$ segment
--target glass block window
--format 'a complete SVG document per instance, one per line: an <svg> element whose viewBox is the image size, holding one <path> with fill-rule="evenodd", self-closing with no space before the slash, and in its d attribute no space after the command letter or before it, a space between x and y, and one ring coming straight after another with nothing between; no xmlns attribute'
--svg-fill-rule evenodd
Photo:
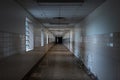
<svg viewBox="0 0 120 80"><path fill-rule="evenodd" d="M31 21L27 18L26 19L26 51L34 50L33 49L34 45L34 41L33 36L34 38L33 33L33 26Z"/></svg>

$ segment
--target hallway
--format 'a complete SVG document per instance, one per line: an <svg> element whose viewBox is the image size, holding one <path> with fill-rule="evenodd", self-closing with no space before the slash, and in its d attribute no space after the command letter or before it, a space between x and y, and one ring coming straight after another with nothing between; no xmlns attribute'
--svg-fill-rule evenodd
<svg viewBox="0 0 120 80"><path fill-rule="evenodd" d="M92 80L90 79L97 80L120 80L120 8L120 0L0 0L0 40L0 80Z"/></svg>
<svg viewBox="0 0 120 80"><path fill-rule="evenodd" d="M74 55L70 52L68 50L65 46L58 44L60 45L56 45L52 47L53 48L48 51L46 56L45 57L33 71L31 75L28 80L91 80L89 76L87 74L83 69L79 69L81 68L77 66L79 65L76 64Z"/></svg>

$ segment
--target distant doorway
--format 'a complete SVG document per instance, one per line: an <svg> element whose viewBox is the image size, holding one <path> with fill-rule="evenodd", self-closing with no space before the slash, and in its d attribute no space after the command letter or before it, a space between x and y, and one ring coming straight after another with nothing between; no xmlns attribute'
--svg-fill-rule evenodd
<svg viewBox="0 0 120 80"><path fill-rule="evenodd" d="M62 44L63 40L63 38L61 37L56 37L55 39L55 43L58 44Z"/></svg>

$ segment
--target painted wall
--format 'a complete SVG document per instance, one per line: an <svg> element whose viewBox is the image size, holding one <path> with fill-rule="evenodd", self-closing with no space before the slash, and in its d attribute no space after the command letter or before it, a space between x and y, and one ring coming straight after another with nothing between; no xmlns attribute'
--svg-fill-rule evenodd
<svg viewBox="0 0 120 80"><path fill-rule="evenodd" d="M94 11L81 22L81 24L85 26L86 28L86 34L89 35L96 34L100 34L114 32L119 32L120 30L120 23L119 25L120 18L119 13L120 15L120 9L118 9L120 6L119 4L120 2L119 0L106 0L106 2L104 3Z"/></svg>
<svg viewBox="0 0 120 80"><path fill-rule="evenodd" d="M63 43L73 54L74 50L74 28L70 28L72 29L68 31L63 37Z"/></svg>
<svg viewBox="0 0 120 80"><path fill-rule="evenodd" d="M102 5L97 8L84 19L82 20L78 26L75 31L75 48L80 48L75 50L80 50L75 52L76 56L78 56L84 63L90 72L91 72L100 80L120 80L119 73L120 75L120 62L119 64L120 56L120 36L120 23L119 25L120 18L119 13L120 15L120 8L119 10L120 4L119 6L120 1L118 0L106 0ZM82 38L82 43L81 43L76 39L80 40L78 39ZM79 45L77 44L78 42L79 44ZM78 29L79 27L79 31Z"/></svg>
<svg viewBox="0 0 120 80"><path fill-rule="evenodd" d="M20 5L15 2L13 1L15 0L0 0L0 59L5 57L8 56L18 53L25 53L25 21L27 16L34 24L34 26L39 23L25 11Z"/></svg>
<svg viewBox="0 0 120 80"><path fill-rule="evenodd" d="M34 45L35 43L34 47L36 47L45 46L46 44L53 43L55 40L55 38L52 33L50 33L45 27L44 29L42 25L38 27L34 27Z"/></svg>
<svg viewBox="0 0 120 80"><path fill-rule="evenodd" d="M63 37L63 43L70 51L70 32L67 32Z"/></svg>
<svg viewBox="0 0 120 80"><path fill-rule="evenodd" d="M34 31L34 45L35 43L34 47L38 47L41 46L41 28L36 28L35 26Z"/></svg>
<svg viewBox="0 0 120 80"><path fill-rule="evenodd" d="M81 52L80 48L82 41L81 33L81 29L79 24L78 23L75 27L74 32L74 38L73 36L74 42L74 47L73 45L74 49L74 55L78 58L80 58L81 54L80 52Z"/></svg>
<svg viewBox="0 0 120 80"><path fill-rule="evenodd" d="M54 43L55 41L55 36L51 33L49 31L48 38L48 43Z"/></svg>
<svg viewBox="0 0 120 80"><path fill-rule="evenodd" d="M5 57L18 53L25 53L25 35L21 34L8 32L0 31L0 59L1 59Z"/></svg>
<svg viewBox="0 0 120 80"><path fill-rule="evenodd" d="M25 33L25 24L24 26L25 22L26 15L27 13L23 10L24 9L20 7L17 3L12 0L1 0L0 3L1 7L0 8L1 13L0 14L0 31L14 32L17 33Z"/></svg>

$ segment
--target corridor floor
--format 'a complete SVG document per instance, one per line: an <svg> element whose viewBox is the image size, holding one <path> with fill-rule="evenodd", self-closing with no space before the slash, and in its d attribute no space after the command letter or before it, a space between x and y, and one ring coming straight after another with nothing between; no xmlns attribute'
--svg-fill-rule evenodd
<svg viewBox="0 0 120 80"><path fill-rule="evenodd" d="M91 79L86 73L83 69L80 69L75 62L75 58L67 49L67 48L62 45L56 45L50 50L49 51L45 57L39 64L32 72L33 73L29 76L28 80L91 80Z"/></svg>

